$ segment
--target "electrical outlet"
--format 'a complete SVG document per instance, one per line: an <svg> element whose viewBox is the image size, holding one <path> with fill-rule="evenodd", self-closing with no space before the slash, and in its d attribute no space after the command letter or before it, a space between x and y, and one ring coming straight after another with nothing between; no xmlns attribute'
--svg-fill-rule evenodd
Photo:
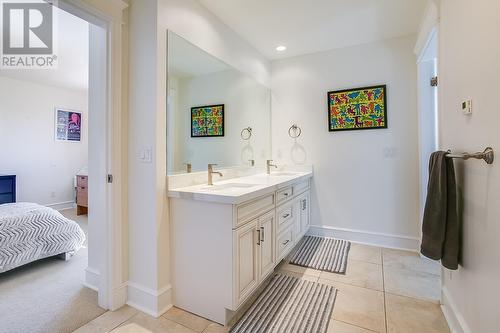
<svg viewBox="0 0 500 333"><path fill-rule="evenodd" d="M383 156L386 158L395 158L397 157L399 152L397 147L385 147L383 150Z"/></svg>
<svg viewBox="0 0 500 333"><path fill-rule="evenodd" d="M471 115L472 113L472 101L473 100L469 99L462 102L462 112L466 115Z"/></svg>

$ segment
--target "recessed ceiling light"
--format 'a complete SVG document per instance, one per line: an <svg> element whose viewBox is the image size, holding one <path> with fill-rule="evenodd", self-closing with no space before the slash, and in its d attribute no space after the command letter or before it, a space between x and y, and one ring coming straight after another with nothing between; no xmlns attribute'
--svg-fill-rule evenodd
<svg viewBox="0 0 500 333"><path fill-rule="evenodd" d="M281 46L277 46L276 49L277 51L281 52L286 50L287 48L286 46L280 45Z"/></svg>

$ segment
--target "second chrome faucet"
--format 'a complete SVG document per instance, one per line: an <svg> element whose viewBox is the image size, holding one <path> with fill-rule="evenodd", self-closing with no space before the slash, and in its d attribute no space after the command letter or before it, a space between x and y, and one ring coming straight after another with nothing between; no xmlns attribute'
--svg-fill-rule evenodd
<svg viewBox="0 0 500 333"><path fill-rule="evenodd" d="M268 176L271 172L271 167L277 168L277 165L272 164L273 160L267 160L266 164L267 172Z"/></svg>
<svg viewBox="0 0 500 333"><path fill-rule="evenodd" d="M213 185L213 174L217 174L221 177L223 177L223 174L220 172L214 171L213 168L215 166L217 166L217 164L208 164L208 185Z"/></svg>

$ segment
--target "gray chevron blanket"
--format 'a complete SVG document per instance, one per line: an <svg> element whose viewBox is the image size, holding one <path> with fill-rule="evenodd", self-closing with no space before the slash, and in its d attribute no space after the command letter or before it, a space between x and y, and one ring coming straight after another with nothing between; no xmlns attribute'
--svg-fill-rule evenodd
<svg viewBox="0 0 500 333"><path fill-rule="evenodd" d="M10 270L36 260L69 252L75 252L79 250L85 241L85 235L83 231L77 223L66 218L61 214L53 209L32 203L13 203L0 205L0 273Z"/></svg>

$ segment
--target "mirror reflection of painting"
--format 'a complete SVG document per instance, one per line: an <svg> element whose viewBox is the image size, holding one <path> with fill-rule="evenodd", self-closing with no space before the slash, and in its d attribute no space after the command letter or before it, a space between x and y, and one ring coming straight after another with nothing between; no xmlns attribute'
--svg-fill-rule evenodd
<svg viewBox="0 0 500 333"><path fill-rule="evenodd" d="M194 107L191 108L191 137L211 137L224 136L224 106L223 104L217 105Z"/></svg>
<svg viewBox="0 0 500 333"><path fill-rule="evenodd" d="M65 141L81 141L81 113L72 111L56 109L56 140Z"/></svg>
<svg viewBox="0 0 500 333"><path fill-rule="evenodd" d="M234 68L173 32L168 31L168 87L167 110L167 168L169 175L190 172L206 171L209 163L217 163L219 169L234 167L246 167L256 162L262 164L271 157L271 92L268 86L262 84L246 73ZM242 129L253 128L251 139L242 139L241 135Z"/></svg>

